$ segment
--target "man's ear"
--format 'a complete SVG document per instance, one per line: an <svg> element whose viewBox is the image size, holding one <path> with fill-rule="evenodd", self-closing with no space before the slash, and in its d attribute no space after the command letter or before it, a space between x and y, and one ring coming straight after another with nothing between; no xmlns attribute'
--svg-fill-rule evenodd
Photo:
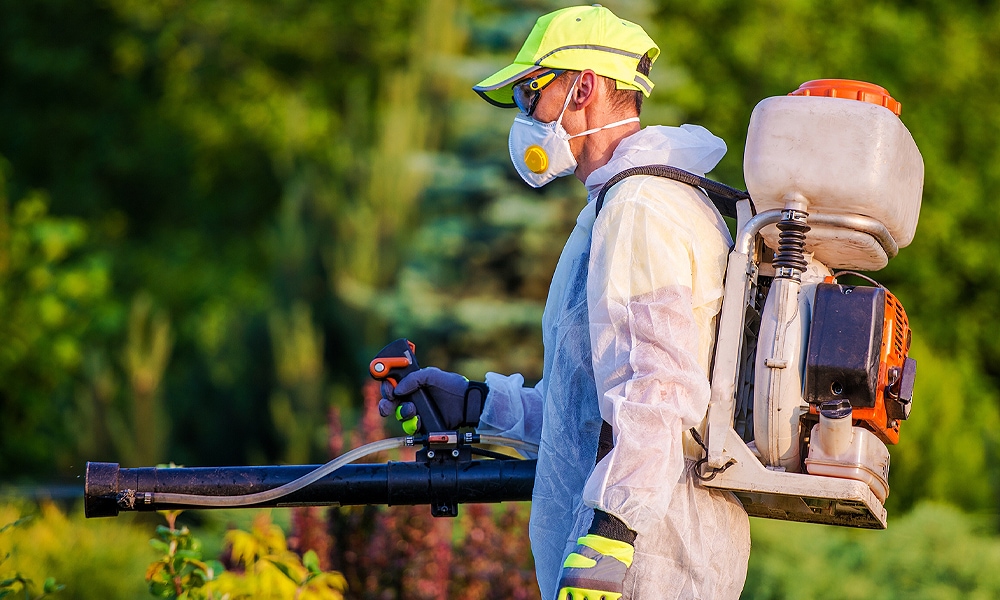
<svg viewBox="0 0 1000 600"><path fill-rule="evenodd" d="M578 110L584 108L596 100L601 83L600 78L596 73L589 69L580 73L572 99L573 109Z"/></svg>

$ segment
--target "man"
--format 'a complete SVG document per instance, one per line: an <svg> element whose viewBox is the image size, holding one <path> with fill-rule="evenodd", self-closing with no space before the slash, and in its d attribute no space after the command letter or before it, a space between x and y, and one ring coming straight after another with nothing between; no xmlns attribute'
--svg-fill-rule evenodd
<svg viewBox="0 0 1000 600"><path fill-rule="evenodd" d="M608 179L629 167L662 163L700 174L710 171L725 154L724 142L699 126L639 128L641 101L654 87L647 75L660 50L640 27L597 5L562 9L539 18L513 63L473 88L493 105L518 108L508 142L514 167L528 184L538 187L559 176L574 174L587 188L589 197L556 267L543 317L544 362L542 379L535 387L523 387L523 377L487 374L486 385L432 368L420 370L385 392L384 415L394 409L401 420L414 418L412 404L395 404L418 387L427 388L451 426L478 425L480 431L540 443L529 531L543 598L612 599L738 598L744 582L750 545L747 515L733 495L701 487L691 472L698 452L690 450L689 429L702 425L709 400L709 373L717 313L721 307L725 266L731 240L721 216L700 190L672 180L647 176L628 177L610 189L597 215L595 197ZM611 425L614 447L595 465L601 428L604 421Z"/></svg>

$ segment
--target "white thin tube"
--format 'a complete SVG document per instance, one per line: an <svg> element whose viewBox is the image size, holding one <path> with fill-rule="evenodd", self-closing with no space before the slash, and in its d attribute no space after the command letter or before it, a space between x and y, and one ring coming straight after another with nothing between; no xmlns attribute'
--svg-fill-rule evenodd
<svg viewBox="0 0 1000 600"><path fill-rule="evenodd" d="M231 507L248 506L268 502L295 492L325 477L345 465L375 453L402 447L406 445L406 438L398 437L373 442L352 450L297 479L276 488L256 493L232 496L218 496L156 492L150 493L149 504L184 504L193 506L216 507ZM538 445L529 442L488 435L481 435L481 443L510 446L516 450L538 453Z"/></svg>
<svg viewBox="0 0 1000 600"><path fill-rule="evenodd" d="M271 501L295 492L319 480L345 465L371 454L405 446L405 438L400 437L376 441L352 450L297 479L276 488L256 493L233 496L214 496L155 492L151 494L151 504L182 504L211 507L232 507L252 505Z"/></svg>
<svg viewBox="0 0 1000 600"><path fill-rule="evenodd" d="M533 443L520 440L491 435L480 435L480 443L508 446L516 450L529 453L537 454L539 450L539 446Z"/></svg>

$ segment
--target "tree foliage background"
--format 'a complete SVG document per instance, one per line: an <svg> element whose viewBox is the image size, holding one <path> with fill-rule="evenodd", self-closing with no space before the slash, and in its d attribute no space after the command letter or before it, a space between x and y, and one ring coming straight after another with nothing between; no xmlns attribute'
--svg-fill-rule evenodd
<svg viewBox="0 0 1000 600"><path fill-rule="evenodd" d="M512 114L487 105L470 92L471 85L511 59L537 15L568 3L543 0L384 0L379 3L296 0L0 0L0 478L8 482L79 476L85 460L109 460L135 467L169 460L192 465L311 461L325 458L328 412L336 406L348 425L357 421L367 361L385 342L402 335L417 342L419 360L478 378L488 370L541 376L541 309L558 252L584 200L583 187L569 177L535 192L520 182L507 159L506 134ZM1000 477L997 428L1000 379L1000 212L994 192L1000 183L1000 3L993 1L650 0L606 3L621 16L642 23L664 51L651 72L657 88L644 109L643 124L701 123L726 140L731 150L713 176L732 185L742 185L742 150L751 110L764 97L788 93L809 78L857 78L885 86L903 105L902 118L920 147L926 168L924 200L916 240L878 276L901 299L911 319L919 368L915 406L893 457L889 514L902 514L924 500L942 501L982 515L996 515Z"/></svg>

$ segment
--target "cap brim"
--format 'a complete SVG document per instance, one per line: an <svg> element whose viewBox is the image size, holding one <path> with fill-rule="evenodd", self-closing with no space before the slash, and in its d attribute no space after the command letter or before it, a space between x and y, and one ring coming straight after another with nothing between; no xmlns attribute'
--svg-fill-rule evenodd
<svg viewBox="0 0 1000 600"><path fill-rule="evenodd" d="M516 106L513 100L512 88L513 84L534 72L545 68L531 64L522 64L514 63L497 72L474 86L473 90L489 103L502 108L515 108Z"/></svg>

